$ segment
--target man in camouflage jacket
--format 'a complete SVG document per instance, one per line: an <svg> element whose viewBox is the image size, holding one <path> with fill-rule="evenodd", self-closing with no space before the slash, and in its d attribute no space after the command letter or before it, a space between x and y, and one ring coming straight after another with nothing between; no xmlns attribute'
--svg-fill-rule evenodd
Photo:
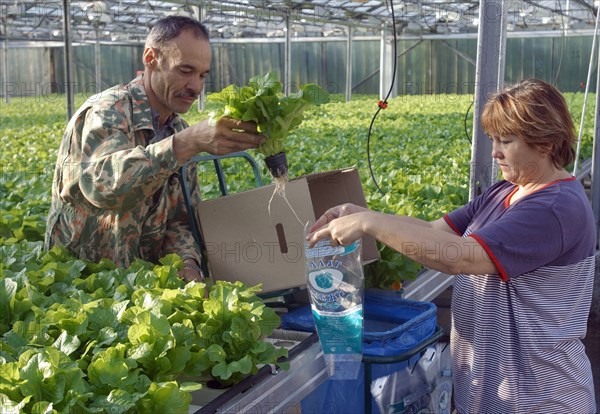
<svg viewBox="0 0 600 414"><path fill-rule="evenodd" d="M137 258L153 262L170 253L178 253L187 265L182 274L186 279L202 278L198 265L200 257L189 227L189 221L179 181L179 168L198 152L221 154L254 148L265 140L257 133L255 124L223 118L214 127L204 121L190 127L176 114L187 112L201 91L210 66L211 56L207 30L198 21L180 16L170 16L157 22L148 36L143 57L145 67L144 74L125 85L116 86L88 99L69 122L59 150L52 190L52 201L47 223L46 246L63 245L80 258L95 261L108 257L121 266L127 266ZM194 205L200 200L195 164L189 171L191 193Z"/></svg>

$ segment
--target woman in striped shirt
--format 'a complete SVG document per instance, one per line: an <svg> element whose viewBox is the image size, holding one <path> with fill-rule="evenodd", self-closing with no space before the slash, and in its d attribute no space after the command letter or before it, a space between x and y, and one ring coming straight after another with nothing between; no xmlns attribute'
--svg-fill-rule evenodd
<svg viewBox="0 0 600 414"><path fill-rule="evenodd" d="M596 412L593 381L590 363L581 340L586 332L594 276L596 240L595 219L583 187L565 168L574 161L574 125L563 96L554 86L539 80L532 79L523 81L492 96L485 106L481 121L484 130L492 141L492 154L504 178L466 205L431 222L408 217L384 214L348 204L330 209L315 223L308 238L310 245L325 237L344 246L367 234L426 266L454 276L451 341L455 403L458 413L566 413L591 414Z"/></svg>

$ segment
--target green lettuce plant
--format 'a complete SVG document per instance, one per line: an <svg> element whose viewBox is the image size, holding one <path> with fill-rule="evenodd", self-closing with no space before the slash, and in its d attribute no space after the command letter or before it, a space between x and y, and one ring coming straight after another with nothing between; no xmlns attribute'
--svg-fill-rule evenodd
<svg viewBox="0 0 600 414"><path fill-rule="evenodd" d="M266 142L256 150L265 156L265 160L285 152L285 141L290 132L299 126L304 118L304 111L311 106L323 104L329 102L329 94L315 83L308 83L301 86L298 92L285 96L283 92L283 85L272 72L265 75L251 78L247 86L230 85L219 92L208 95L206 102L214 108L209 115L213 122L223 116L245 121L253 121L258 125L258 129L266 138ZM284 170L278 172L276 168L283 168L280 164L269 169L274 177L287 174L287 164Z"/></svg>
<svg viewBox="0 0 600 414"><path fill-rule="evenodd" d="M57 247L45 252L42 242L22 242L0 245L0 406L16 412L47 413L188 413L191 397L190 392L199 389L207 379L216 378L225 382L234 383L255 372L259 364L277 364L285 369L289 365L278 361L288 353L264 340L279 324L279 316L256 296L261 286L248 287L240 283L216 282L207 298L204 284L191 282L186 284L177 275L184 262L176 255L165 256L158 265L138 260L127 268L118 268L108 259L95 264L74 258L63 248ZM183 382L184 377L194 382Z"/></svg>

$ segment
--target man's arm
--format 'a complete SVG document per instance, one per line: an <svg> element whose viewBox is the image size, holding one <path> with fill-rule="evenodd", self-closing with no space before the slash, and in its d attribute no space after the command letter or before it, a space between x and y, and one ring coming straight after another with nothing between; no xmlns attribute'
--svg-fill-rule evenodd
<svg viewBox="0 0 600 414"><path fill-rule="evenodd" d="M143 144L145 140L144 131L133 131L127 113L112 108L99 110L94 107L88 111L82 133L82 151L80 169L79 185L83 194L90 203L99 208L121 211L130 210L157 191L178 167L173 151L171 137L145 147Z"/></svg>
<svg viewBox="0 0 600 414"><path fill-rule="evenodd" d="M164 235L163 250L164 254L175 253L179 255L184 261L188 267L184 268L183 275L188 280L201 278L200 272L195 268L199 267L201 260L200 252L192 234L189 212L185 204L183 194L183 188L179 184L177 187L177 203L173 218L167 222L167 228ZM197 166L195 164L189 166L187 176L192 204L195 207L200 201L200 196L197 175ZM191 214L196 214L194 210Z"/></svg>
<svg viewBox="0 0 600 414"><path fill-rule="evenodd" d="M185 129L156 143L144 147L142 131L132 131L129 117L126 112L112 108L100 110L93 108L87 113L82 135L82 157L79 184L82 192L88 201L99 208L121 211L126 211L138 205L141 201L155 193L175 170L199 152L205 151L215 154L223 154L255 147L264 142L264 137L256 134L256 124L223 118L213 128L205 121Z"/></svg>
<svg viewBox="0 0 600 414"><path fill-rule="evenodd" d="M264 142L265 138L257 132L257 128L256 123L236 120L224 117L218 120L214 126L210 125L206 119L175 134L173 146L175 155L180 165L184 164L195 155L201 152L206 152L216 155L222 155L234 152L243 151L248 149L255 148Z"/></svg>

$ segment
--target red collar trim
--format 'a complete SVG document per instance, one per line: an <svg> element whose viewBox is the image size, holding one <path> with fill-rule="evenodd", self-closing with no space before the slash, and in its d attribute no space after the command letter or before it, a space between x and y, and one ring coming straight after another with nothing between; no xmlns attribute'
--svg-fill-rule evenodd
<svg viewBox="0 0 600 414"><path fill-rule="evenodd" d="M555 184L561 182L575 181L577 177L573 176L568 178L556 180L545 185L526 195L528 196L535 193L536 192ZM515 187L506 197L504 203L504 207L507 208L511 205L510 201L512 197L518 190L518 186L515 185Z"/></svg>

